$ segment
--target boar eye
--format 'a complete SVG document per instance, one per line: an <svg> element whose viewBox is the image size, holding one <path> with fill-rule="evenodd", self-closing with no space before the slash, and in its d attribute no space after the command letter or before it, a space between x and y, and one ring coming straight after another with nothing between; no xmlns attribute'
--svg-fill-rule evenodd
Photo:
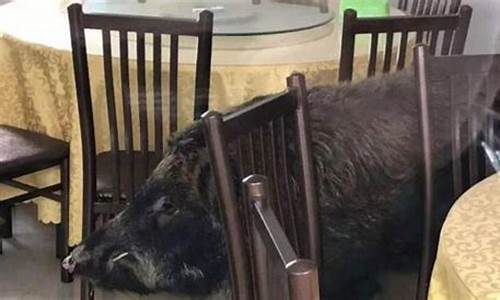
<svg viewBox="0 0 500 300"><path fill-rule="evenodd" d="M171 215L172 215L176 214L179 210L175 205L169 202L165 202L163 206L163 210L166 214Z"/></svg>
<svg viewBox="0 0 500 300"><path fill-rule="evenodd" d="M169 215L173 215L177 213L179 211L178 207L169 201L164 197L163 197L156 201L152 208L153 213L157 212L164 213Z"/></svg>

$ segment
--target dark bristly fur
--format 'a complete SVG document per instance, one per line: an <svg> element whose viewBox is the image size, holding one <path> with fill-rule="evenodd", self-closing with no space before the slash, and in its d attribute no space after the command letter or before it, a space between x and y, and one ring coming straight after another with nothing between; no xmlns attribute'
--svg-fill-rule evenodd
<svg viewBox="0 0 500 300"><path fill-rule="evenodd" d="M417 191L420 141L418 131L418 118L414 78L408 71L394 74L378 76L356 84L314 88L309 93L314 160L317 173L322 227L323 264L321 268L322 294L337 299L369 299L376 290L376 271L389 266L397 259L403 263L419 251L420 234L419 230L420 200ZM197 123L171 140L169 149L149 180L138 193L135 202L102 229L96 232L73 251L72 258L77 264L75 271L105 288L126 289L141 293L164 291L200 295L204 295L226 288L228 271L221 224L216 206L214 185L200 123ZM441 103L440 110L449 112L448 103ZM444 159L436 163L444 168L448 163ZM435 137L446 143L448 135Z"/></svg>

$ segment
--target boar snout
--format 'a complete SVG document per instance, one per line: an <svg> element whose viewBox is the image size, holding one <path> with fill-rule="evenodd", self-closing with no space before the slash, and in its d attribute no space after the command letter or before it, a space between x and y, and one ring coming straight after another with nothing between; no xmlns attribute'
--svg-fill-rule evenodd
<svg viewBox="0 0 500 300"><path fill-rule="evenodd" d="M70 273L73 273L75 268L76 268L77 263L76 262L73 258L71 254L65 258L62 262L62 267Z"/></svg>

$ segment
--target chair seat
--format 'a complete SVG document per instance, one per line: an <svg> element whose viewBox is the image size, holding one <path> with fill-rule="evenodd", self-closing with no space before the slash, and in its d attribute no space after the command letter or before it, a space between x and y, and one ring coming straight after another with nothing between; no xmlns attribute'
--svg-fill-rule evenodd
<svg viewBox="0 0 500 300"><path fill-rule="evenodd" d="M64 158L68 157L69 151L69 144L63 141L38 133L22 129L4 125L0 125L0 179L9 179L17 177L50 167L59 164Z"/></svg>
<svg viewBox="0 0 500 300"><path fill-rule="evenodd" d="M103 202L111 201L114 183L113 174L112 152L104 152L97 155L96 160L97 174L96 185L98 201ZM150 152L146 155L136 151L134 153L134 184L135 192L144 183L149 174L146 170L146 163L150 164L148 170L152 171L155 165L156 159L154 152ZM119 151L119 161L120 191L120 199L126 199L125 192L131 181L128 171L128 160L125 151Z"/></svg>

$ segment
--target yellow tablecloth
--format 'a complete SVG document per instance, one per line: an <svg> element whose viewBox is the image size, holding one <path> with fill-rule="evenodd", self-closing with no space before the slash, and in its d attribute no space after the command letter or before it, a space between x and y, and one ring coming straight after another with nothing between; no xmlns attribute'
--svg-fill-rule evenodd
<svg viewBox="0 0 500 300"><path fill-rule="evenodd" d="M18 0L0 7L0 124L8 124L28 129L66 140L71 143L70 220L70 244L78 243L81 239L82 178L80 129L76 102L67 18L64 7L68 0ZM299 33L260 37L215 37L210 92L210 109L220 109L239 104L255 96L284 90L286 76L295 71L306 73L308 86L336 83L337 79L340 39L339 25L334 22L321 28ZM107 133L104 129L107 123L103 86L103 74L97 33L90 31L88 39L88 50L91 55L89 60L93 90L94 111L98 112L95 120L98 137L98 150L106 150ZM180 99L188 100L180 104L179 113L182 125L188 124L192 113L191 103L193 87L193 49L185 48L180 51ZM60 222L58 204L49 200L38 200L38 216L43 223ZM24 179L34 184L49 184L58 179L57 170ZM365 77L366 67L366 44L358 43L361 47L355 68ZM11 190L2 186L0 190L0 197L10 194ZM394 9L393 14L402 14Z"/></svg>
<svg viewBox="0 0 500 300"><path fill-rule="evenodd" d="M429 295L430 300L500 300L500 175L495 174L474 186L457 200L447 217L441 233L437 257L433 271Z"/></svg>

